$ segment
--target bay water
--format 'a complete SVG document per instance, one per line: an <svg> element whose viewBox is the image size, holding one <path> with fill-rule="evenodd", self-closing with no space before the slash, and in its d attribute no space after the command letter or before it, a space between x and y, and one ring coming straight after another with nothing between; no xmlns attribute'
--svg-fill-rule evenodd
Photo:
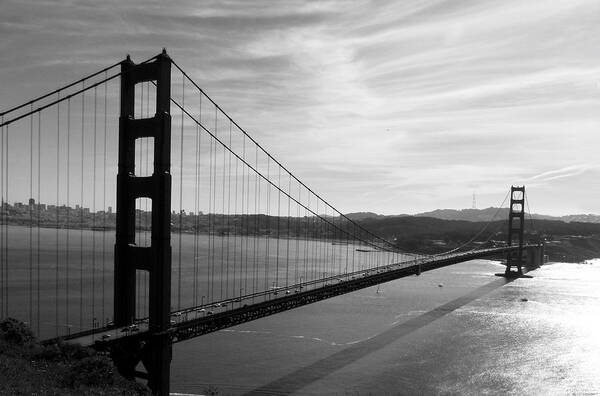
<svg viewBox="0 0 600 396"><path fill-rule="evenodd" d="M534 278L508 281L493 274L505 269L500 263L486 260L474 260L369 288L175 344L171 369L171 389L173 393L205 394L215 390L221 394L373 395L384 394L416 395L423 394L600 394L600 259L583 263L550 263L530 273ZM29 323L43 338L104 324L112 315L112 278L114 231L60 230L9 226L2 264L9 276L0 286L9 297L3 315L16 317ZM208 255L227 257L225 236L198 238L183 234L181 238L181 278L185 286L181 305L203 298L208 302L209 293L198 292L195 297L188 291L194 276L206 279L208 268L195 273L187 263L209 261ZM292 268L302 268L301 252L314 252L314 276L319 276L327 261L337 257L341 269L344 247L321 241L300 241L291 245ZM261 287L267 287L284 275L284 266L278 276L271 273L277 260L277 240L245 237L246 248L256 245L260 251L270 252L271 268ZM218 269L229 262L235 269L240 244L230 245L228 259L215 262ZM173 235L174 283L179 275L179 235ZM232 292L240 287L241 271L236 281L224 287ZM364 258L356 262L357 268L374 260ZM219 298L220 286L214 286L212 299ZM199 290L209 290L208 284L195 284ZM174 292L173 301L176 309L179 296ZM258 271L264 273L264 262Z"/></svg>

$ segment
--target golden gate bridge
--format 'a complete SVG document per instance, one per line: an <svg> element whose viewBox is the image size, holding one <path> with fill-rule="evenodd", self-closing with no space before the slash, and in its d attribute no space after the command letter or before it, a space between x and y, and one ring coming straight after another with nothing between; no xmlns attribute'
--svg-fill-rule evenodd
<svg viewBox="0 0 600 396"><path fill-rule="evenodd" d="M0 318L13 317L25 322L47 343L63 340L85 344L109 354L124 377L146 379L154 394L168 395L171 352L173 343L395 279L478 258L507 257L505 277L523 276L523 268L538 266L543 261L543 245L524 240L526 188L513 186L503 201L509 200L508 243L493 247L476 244L476 238L487 235L488 242L498 230L488 228L493 218L472 239L444 254L423 255L400 251L394 242L378 236L343 214L286 168L240 126L164 51L137 65L128 58L39 97L0 113Z"/></svg>

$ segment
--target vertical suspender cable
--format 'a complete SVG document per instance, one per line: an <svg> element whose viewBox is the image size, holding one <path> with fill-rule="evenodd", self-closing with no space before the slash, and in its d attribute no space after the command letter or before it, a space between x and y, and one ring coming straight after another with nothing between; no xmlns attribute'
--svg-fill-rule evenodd
<svg viewBox="0 0 600 396"><path fill-rule="evenodd" d="M310 208L310 192L306 189L307 200L307 204L305 208L304 217L304 225L305 229L304 236L305 242L303 266L304 268L304 280L307 280L309 261L309 244L311 243L309 239L310 235L309 232L310 224L309 213L307 208ZM301 285L303 280L300 280Z"/></svg>
<svg viewBox="0 0 600 396"><path fill-rule="evenodd" d="M264 186L264 200L265 204L264 208L265 214L265 221L264 230L261 234L264 239L265 251L264 257L263 276L263 290L269 291L270 285L267 278L268 274L269 260L269 236L268 232L270 229L270 201L270 184L268 183L269 177L270 158L266 155L267 163L267 169L266 178ZM269 295L270 298L270 292Z"/></svg>
<svg viewBox="0 0 600 396"><path fill-rule="evenodd" d="M336 268L336 263L337 259L336 252L336 246L337 229L335 225L335 216L336 214L334 209L330 206L331 212L331 221L329 224L331 238L331 242L328 246L328 249L331 249L331 253L330 257L329 262L331 266L331 274L332 276L337 273Z"/></svg>
<svg viewBox="0 0 600 396"><path fill-rule="evenodd" d="M299 225L300 217L300 204L296 204L295 232L296 248L295 261L296 275L297 278L298 274L298 266L300 261L299 257L300 251L300 232L299 228L300 224ZM301 203L301 186L302 185L298 184L298 203ZM291 185L289 191L290 196L292 195Z"/></svg>
<svg viewBox="0 0 600 396"><path fill-rule="evenodd" d="M0 309L1 308L3 313L2 317L9 316L8 307L8 299L7 268L6 252L7 246L5 238L7 232L8 212L9 208L8 200L5 195L6 191L6 180L7 176L6 171L7 154L5 144L5 139L8 132L8 125L0 129L0 144L0 185L2 198L1 201L2 209L0 229L0 259L2 264L0 267L0 286L2 287L1 294L2 300Z"/></svg>
<svg viewBox="0 0 600 396"><path fill-rule="evenodd" d="M70 218L71 214L70 201L70 125L71 103L70 98L67 101L67 156L66 160L67 164L66 175L66 201L67 211L66 215L65 258L66 278L65 291L66 297L65 301L66 305L65 317L65 321L67 325L67 332L70 333L69 304L70 297L69 290L69 285L70 281L69 276L69 272L70 228Z"/></svg>
<svg viewBox="0 0 600 396"><path fill-rule="evenodd" d="M220 300L223 300L223 294L224 290L223 286L224 278L224 257L225 259L224 250L224 243L225 239L224 235L223 230L225 226L225 189L226 185L225 180L226 158L226 148L219 145L223 150L222 173L222 179L221 183L222 187L221 208L221 221L220 230L219 234L221 239L220 264ZM217 112L214 116L217 117Z"/></svg>
<svg viewBox="0 0 600 396"><path fill-rule="evenodd" d="M266 189L267 187L266 196L266 222L267 220L266 230L265 267L265 272L264 270L265 278L265 290L269 290L269 261L270 251L269 247L270 237L270 206L271 184L267 182L270 181L270 158L271 157L267 156L267 162ZM270 298L270 292L269 295Z"/></svg>
<svg viewBox="0 0 600 396"><path fill-rule="evenodd" d="M237 288L234 291L233 295L236 295L239 291L240 306L241 308L241 299L244 289L244 259L246 255L244 248L246 236L244 231L245 217L245 212L244 208L245 202L244 198L245 194L245 175L243 162L236 156L236 177L235 198L235 215L236 229L235 233L239 240L234 246L235 255L234 260L235 262L239 255L239 275ZM240 172L239 167L241 167L241 175ZM241 182L241 186L237 185ZM238 200L239 202L239 210L238 207Z"/></svg>
<svg viewBox="0 0 600 396"><path fill-rule="evenodd" d="M237 291L235 283L236 276L237 258L237 240L239 235L238 224L240 217L238 210L238 192L239 174L238 170L239 166L239 160L236 155L235 162L235 180L234 203L234 209L233 213L234 217L234 241L233 250L234 258L233 256L234 270L234 278L233 285L232 296L235 296ZM240 264L239 268L240 272L239 279L239 283L238 287L241 287L241 256L240 259ZM230 125L231 128L231 122ZM241 292L240 295L241 298Z"/></svg>
<svg viewBox="0 0 600 396"><path fill-rule="evenodd" d="M8 238L9 234L8 221L8 217L6 217L4 223L5 227L4 240L4 258L5 268L4 266L5 274L4 278L5 284L5 293L6 315L10 315L9 310L9 295L8 291L9 279L9 274L8 249L9 243ZM9 130L7 125L5 131L5 146L4 144L5 152L5 179L4 177L5 184L5 196L7 208L8 211L9 199L9 188L10 184L9 179Z"/></svg>
<svg viewBox="0 0 600 396"><path fill-rule="evenodd" d="M178 310L181 310L181 287L182 273L181 275L182 267L182 253L183 209L183 158L184 136L184 113L182 109L181 116L181 126L180 149L180 170L179 177L180 181L179 190L179 228L178 251L178 278L177 301ZM185 108L185 79L182 75L182 107Z"/></svg>
<svg viewBox="0 0 600 396"><path fill-rule="evenodd" d="M102 230L102 276L101 283L102 295L101 316L102 324L106 325L105 308L106 303L105 300L105 279L106 249L107 206L106 205L106 175L107 153L107 86L108 82L104 82L104 125L103 148L103 189L102 187L103 195L103 201L102 205L103 209ZM105 72L105 79L108 73Z"/></svg>
<svg viewBox="0 0 600 396"><path fill-rule="evenodd" d="M223 165L223 191L225 191L225 161L227 154L228 156L228 168L227 172L228 176L227 189L227 213L225 217L225 194L223 194L223 209L224 217L226 220L222 226L225 230L226 235L223 235L222 244L226 237L227 240L227 246L225 250L226 273L225 290L224 297L229 299L229 254L230 246L229 248L230 239L229 224L231 196L231 151L223 149L224 158ZM229 122L229 147L231 150L231 122Z"/></svg>
<svg viewBox="0 0 600 396"><path fill-rule="evenodd" d="M212 252L212 291L213 301L216 297L214 281L215 275L215 267L216 247L215 243L216 229L218 219L217 214L217 195L216 197L217 183L216 179L217 177L217 143L215 140L214 145L213 156L214 156L212 164L213 164L213 168L211 170L213 173L212 177L212 181L213 185L211 186L212 196L213 211L212 218L212 232L211 236ZM217 135L218 127L217 114L217 110L215 107L214 120L214 128L215 136Z"/></svg>
<svg viewBox="0 0 600 396"><path fill-rule="evenodd" d="M40 245L41 239L41 204L39 204L37 212L37 255L36 259L37 263L36 285L37 287L36 294L36 298L38 306L36 311L37 319L36 317L37 332L38 338L40 335L40 282L41 269L40 271L41 261ZM40 202L41 198L41 123L42 125L41 116L41 112L38 112L38 152L37 157L38 165L37 174L38 172L37 189L37 201Z"/></svg>
<svg viewBox="0 0 600 396"><path fill-rule="evenodd" d="M198 213L198 195L199 189L198 180L199 174L198 170L199 148L199 126L196 124L195 131L195 166L194 189L194 222L193 245L193 259L192 263L193 267L193 306L197 306L197 276L198 270L197 266L198 262ZM200 115L198 120L201 120Z"/></svg>
<svg viewBox="0 0 600 396"><path fill-rule="evenodd" d="M231 240L231 225L233 213L231 211L231 179L232 175L231 168L231 151L228 150L227 153L228 157L227 161L229 161L227 165L229 169L229 175L227 179L227 247L227 264L229 264L229 257L231 250L230 244ZM234 246L233 253L233 283L231 287L231 297L235 296L235 273L236 275L235 266L235 248ZM233 150L232 142L231 129L232 126L231 119L229 119L229 148ZM225 294L229 299L229 287ZM235 235L234 235L233 242L235 247ZM227 280L227 285L229 285L229 280ZM235 212L235 207L233 211Z"/></svg>
<svg viewBox="0 0 600 396"><path fill-rule="evenodd" d="M256 221L254 241L254 248L253 271L253 284L252 293L254 294L256 291L257 263L257 240L259 237L260 225L259 221L260 217L259 213L260 207L260 181L257 173L255 173L255 215ZM255 169L258 169L258 150L255 149L255 154L256 160ZM254 303L254 296L253 301Z"/></svg>
<svg viewBox="0 0 600 396"><path fill-rule="evenodd" d="M208 203L208 261L209 266L207 276L209 280L208 285L207 295L208 301L212 301L212 291L213 269L211 240L212 208L212 200L213 168L213 139L209 136L209 167L208 171L209 175Z"/></svg>
<svg viewBox="0 0 600 396"><path fill-rule="evenodd" d="M357 247L356 242L354 238L352 241L352 272L355 272L355 263L356 245ZM356 231L354 231L353 236L357 235L356 234ZM353 228L356 229L356 227L354 224Z"/></svg>
<svg viewBox="0 0 600 396"><path fill-rule="evenodd" d="M33 318L33 213L34 207L30 199L28 207L29 211L29 235L28 276L28 315L29 327L32 328ZM30 160L29 168L30 172L29 177L29 197L33 199L33 113L30 116L30 150L29 154ZM33 110L33 104L30 105L30 110ZM0 317L2 317L1 313Z"/></svg>
<svg viewBox="0 0 600 396"><path fill-rule="evenodd" d="M211 236L212 252L211 250L212 258L212 294L213 300L216 298L215 295L214 279L215 275L215 256L216 258L215 245L216 226L217 218L217 205L216 196L217 184L216 180L217 176L217 143L215 140L213 153L214 157L212 162L213 168L210 170L213 172L212 179L212 187L211 185L213 210L212 219L212 232ZM218 127L217 114L217 110L215 106L214 121L214 127L215 137L217 134Z"/></svg>
<svg viewBox="0 0 600 396"><path fill-rule="evenodd" d="M349 266L348 268L349 262L349 255L350 235L350 230L345 229L346 225L347 227L347 222L345 221L344 220L345 238L346 253L345 258L345 274L348 274Z"/></svg>
<svg viewBox="0 0 600 396"><path fill-rule="evenodd" d="M323 221L324 223L325 235L324 247L325 253L325 257L324 266L325 270L324 275L326 276L333 273L332 269L328 268L330 267L329 252L330 247L329 244L329 237L331 225L327 222ZM327 219L328 217L328 206L326 203L324 206L325 214L324 218Z"/></svg>
<svg viewBox="0 0 600 396"><path fill-rule="evenodd" d="M304 276L304 282L308 279L309 266L311 266L312 258L312 248L313 244L311 230L312 216L309 217L308 209L305 208L306 229L305 236L306 246L305 251ZM307 190L307 208L310 208L310 195L311 197L310 191ZM310 260L308 255L311 254ZM302 284L302 280L300 280L300 284ZM310 244L310 249L308 248Z"/></svg>
<svg viewBox="0 0 600 396"><path fill-rule="evenodd" d="M55 282L55 324L56 336L59 336L59 309L58 304L59 296L58 298L59 290L59 248L60 226L60 203L59 199L60 187L60 102L57 105L57 147L56 154L57 158L56 165L56 245ZM58 96L60 100L60 92Z"/></svg>
<svg viewBox="0 0 600 396"><path fill-rule="evenodd" d="M92 163L93 168L92 175L92 220L92 267L91 271L92 279L91 295L92 303L92 326L95 327L97 320L95 313L95 298L96 284L95 280L96 262L96 177L97 157L96 159L97 149L97 87L94 87L94 108L93 131L93 145L92 156L93 154Z"/></svg>
<svg viewBox="0 0 600 396"><path fill-rule="evenodd" d="M338 217L338 225L335 229L335 239L337 244L337 246L336 250L340 253L336 255L336 258L338 262L338 275L342 273L341 268L341 261L342 263L341 256L341 244L342 240L340 231L341 221L342 223L342 218L341 213Z"/></svg>
<svg viewBox="0 0 600 396"><path fill-rule="evenodd" d="M315 217L313 215L314 223L313 221L314 226L315 236L315 256L313 270L312 279L318 279L316 276L319 270L319 264L321 245L320 224L317 220L317 216L319 214L319 201L317 197L315 205L316 205Z"/></svg>
<svg viewBox="0 0 600 396"><path fill-rule="evenodd" d="M84 311L83 307L84 303L84 268L83 264L84 260L84 254L83 239L84 235L83 228L83 208L84 182L84 154L85 132L85 93L82 93L81 127L81 154L80 158L81 162L80 205L79 213L80 219L80 315L79 319L80 325L79 324L80 331L83 330L83 321ZM83 86L85 87L85 82L83 82Z"/></svg>
<svg viewBox="0 0 600 396"><path fill-rule="evenodd" d="M290 213L291 205L291 178L288 172L288 182L287 217L287 225L286 230L287 228L286 249L286 289L288 286L289 269L290 243L291 234L290 227L290 221L291 211ZM298 283L298 263L295 263L294 268L295 266L294 284Z"/></svg>
<svg viewBox="0 0 600 396"><path fill-rule="evenodd" d="M316 280L321 278L322 270L323 243L323 235L324 233L322 220L317 217L315 220L316 224L317 240L318 241L317 248L316 272L314 275ZM317 215L318 216L320 212L319 208L319 199L316 197Z"/></svg>
<svg viewBox="0 0 600 396"><path fill-rule="evenodd" d="M278 201L277 206L277 233L276 238L277 236L276 249L276 267L275 282L278 287L279 285L279 258L280 252L279 254L280 240L280 219L281 215L280 211L281 207L281 166L278 166L278 182L277 197ZM287 286L287 278L286 280L286 288Z"/></svg>
<svg viewBox="0 0 600 396"><path fill-rule="evenodd" d="M215 269L214 256L214 227L216 207L215 198L215 190L214 186L215 180L215 147L216 143L212 137L210 139L210 163L209 172L210 176L209 185L210 183L209 192L209 251L210 273L210 289L209 287L210 301L212 302L214 298L214 275Z"/></svg>
<svg viewBox="0 0 600 396"><path fill-rule="evenodd" d="M227 219L226 234L227 240L226 258L227 266L227 278L225 296L229 299L229 276L230 242L230 231L231 205L231 151L227 150L228 156L228 186ZM229 148L232 149L232 124L230 119L229 122ZM233 290L235 290L235 262L234 265L234 279Z"/></svg>
<svg viewBox="0 0 600 396"><path fill-rule="evenodd" d="M249 210L250 184L250 173L248 168L247 170L247 165L243 164L242 167L242 205L243 219L245 215L246 228L245 235L244 268L244 291L247 295L248 291L248 267L249 245L249 232L250 214ZM244 162L246 161L246 138L244 134L242 137L242 143L243 147L242 150ZM246 197L245 203L246 205L244 211L244 188Z"/></svg>
<svg viewBox="0 0 600 396"><path fill-rule="evenodd" d="M198 171L198 232L199 233L202 226L200 222L201 218L200 215L202 206L202 202L201 197L203 196L202 181L202 131L199 127L198 134L198 165L197 163ZM200 273L201 268L199 266L196 273L197 279L196 283L198 288L200 288L200 283L201 279L200 277L201 271ZM199 95L199 118L201 121L202 113L202 95ZM202 270L206 264L204 260L200 261L200 259L197 263L198 266L202 265ZM199 256L201 251L200 244L200 235L198 234L198 243L199 245L198 250ZM206 293L203 285L202 294L203 295ZM197 298L199 297L200 293L198 293ZM202 252L202 258L204 255ZM201 274L204 274L203 270Z"/></svg>

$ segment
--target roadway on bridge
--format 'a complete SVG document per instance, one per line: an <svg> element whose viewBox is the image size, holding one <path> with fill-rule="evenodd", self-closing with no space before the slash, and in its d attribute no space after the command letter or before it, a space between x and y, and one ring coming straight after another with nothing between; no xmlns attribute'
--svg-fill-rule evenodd
<svg viewBox="0 0 600 396"><path fill-rule="evenodd" d="M478 258L503 254L512 248L500 247L426 257L350 273L333 275L325 278L291 285L287 288L278 288L197 307L192 307L171 313L171 327L169 331L174 341L180 341L208 333L314 302L392 280ZM94 328L89 331L73 334L64 338L70 342L85 345L97 344L101 349L106 349L108 345L124 339L143 338L147 336L149 328L147 319L141 319L134 324L123 327L110 327Z"/></svg>

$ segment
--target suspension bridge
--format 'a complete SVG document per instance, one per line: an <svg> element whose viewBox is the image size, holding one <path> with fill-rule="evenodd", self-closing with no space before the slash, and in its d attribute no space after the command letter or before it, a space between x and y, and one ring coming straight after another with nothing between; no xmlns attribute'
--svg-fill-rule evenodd
<svg viewBox="0 0 600 396"><path fill-rule="evenodd" d="M543 245L524 241L525 187L511 187L507 243L497 247L474 245L475 238L444 254L422 255L400 251L393 242L374 234L343 214L288 170L226 113L165 51L137 65L128 58L0 114L0 318L13 317L26 322L40 338L49 342L61 339L84 344L109 353L124 377L146 379L154 394L168 395L172 344L208 333L377 284L477 258L506 257L506 276L522 276L524 267L534 267L542 263ZM488 222L476 237L489 233L488 242L497 230L487 230Z"/></svg>

